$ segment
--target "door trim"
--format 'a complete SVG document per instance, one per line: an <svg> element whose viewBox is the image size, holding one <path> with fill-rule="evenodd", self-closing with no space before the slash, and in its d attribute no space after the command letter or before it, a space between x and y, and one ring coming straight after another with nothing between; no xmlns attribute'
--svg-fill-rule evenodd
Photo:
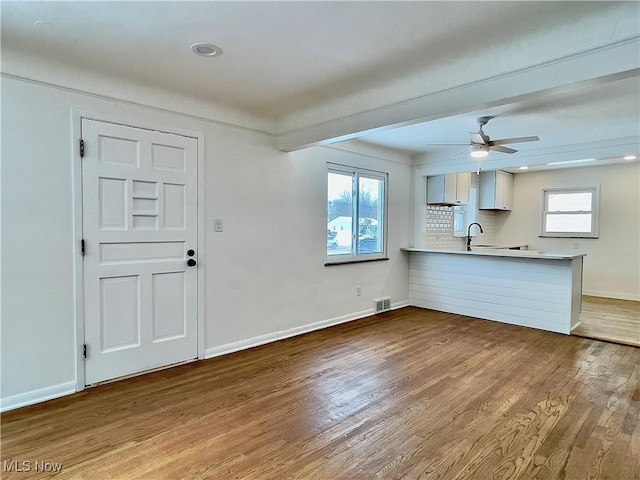
<svg viewBox="0 0 640 480"><path fill-rule="evenodd" d="M130 127L151 130L193 138L197 139L197 206L198 210L197 223L198 270L197 275L197 357L200 361L205 358L204 298L205 286L206 253L204 249L205 243L205 231L204 164L204 133L170 126L157 119L149 118L141 119L137 114L131 118L73 108L71 112L72 132L71 144L72 160L73 218L73 242L74 312L75 334L74 340L75 352L76 392L86 389L85 374L85 365L82 348L85 336L84 327L84 273L80 245L83 230L82 161L79 150L83 119L117 124Z"/></svg>

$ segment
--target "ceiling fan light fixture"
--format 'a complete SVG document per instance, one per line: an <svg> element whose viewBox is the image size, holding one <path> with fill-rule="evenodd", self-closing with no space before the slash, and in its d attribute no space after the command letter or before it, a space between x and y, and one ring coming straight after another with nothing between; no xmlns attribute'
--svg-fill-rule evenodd
<svg viewBox="0 0 640 480"><path fill-rule="evenodd" d="M484 158L488 156L489 152L489 147L486 145L481 145L473 144L475 145L471 145L471 147L470 156L474 158Z"/></svg>

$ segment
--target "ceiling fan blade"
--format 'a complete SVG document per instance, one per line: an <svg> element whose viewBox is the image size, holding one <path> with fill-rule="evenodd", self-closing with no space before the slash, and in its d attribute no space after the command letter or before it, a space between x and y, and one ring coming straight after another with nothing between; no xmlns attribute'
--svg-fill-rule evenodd
<svg viewBox="0 0 640 480"><path fill-rule="evenodd" d="M442 144L434 143L432 144L425 144L426 147L443 147L462 146L469 146L469 143L450 143Z"/></svg>
<svg viewBox="0 0 640 480"><path fill-rule="evenodd" d="M496 151L504 153L512 154L517 152L517 150L510 148L497 145L493 145L489 146L490 150Z"/></svg>
<svg viewBox="0 0 640 480"><path fill-rule="evenodd" d="M491 145L500 145L516 143L521 143L534 141L538 141L540 140L538 136L529 136L527 137L522 137L503 139L495 140L490 142Z"/></svg>
<svg viewBox="0 0 640 480"><path fill-rule="evenodd" d="M482 144L482 145L486 144L485 138L478 132L479 133L471 133L471 142L475 144Z"/></svg>
<svg viewBox="0 0 640 480"><path fill-rule="evenodd" d="M466 149L457 152L457 153L450 155L450 158L458 157L464 154L469 154L469 150L468 148L464 148Z"/></svg>

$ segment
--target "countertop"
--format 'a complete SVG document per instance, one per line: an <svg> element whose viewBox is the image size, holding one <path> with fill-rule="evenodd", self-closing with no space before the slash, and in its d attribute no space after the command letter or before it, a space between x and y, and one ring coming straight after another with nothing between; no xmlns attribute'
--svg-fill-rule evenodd
<svg viewBox="0 0 640 480"><path fill-rule="evenodd" d="M433 253L450 254L480 256L506 257L513 258L534 259L557 260L569 260L585 256L587 254L581 253L566 253L541 251L523 250L494 249L481 247L476 249L469 251L465 249L454 250L456 249L444 249L412 248L414 247L403 248L400 250L415 253Z"/></svg>

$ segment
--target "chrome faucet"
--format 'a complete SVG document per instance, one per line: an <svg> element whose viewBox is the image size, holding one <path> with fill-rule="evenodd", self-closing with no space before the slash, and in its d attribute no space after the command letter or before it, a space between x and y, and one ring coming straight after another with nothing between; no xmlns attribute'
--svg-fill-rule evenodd
<svg viewBox="0 0 640 480"><path fill-rule="evenodd" d="M477 225L480 229L480 233L483 233L483 229L481 225L476 222L472 222L474 223L469 224L468 228L467 241L466 248L467 246L467 251L471 251L471 237L470 230L473 225Z"/></svg>

